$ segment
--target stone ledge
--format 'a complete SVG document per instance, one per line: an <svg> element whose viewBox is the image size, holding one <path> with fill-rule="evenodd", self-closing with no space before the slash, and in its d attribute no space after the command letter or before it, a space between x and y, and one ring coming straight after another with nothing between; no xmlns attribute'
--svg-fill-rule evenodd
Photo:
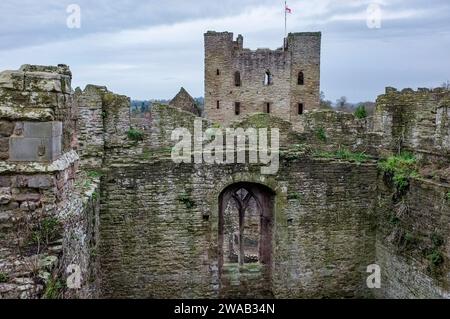
<svg viewBox="0 0 450 319"><path fill-rule="evenodd" d="M47 108L18 108L0 105L0 119L17 120L41 121L53 121L55 117L53 109Z"/></svg>
<svg viewBox="0 0 450 319"><path fill-rule="evenodd" d="M78 155L75 151L71 151L64 154L58 159L50 163L39 163L35 162L31 163L9 163L0 161L0 174L23 173L21 174L48 173L59 172L65 170L80 159Z"/></svg>

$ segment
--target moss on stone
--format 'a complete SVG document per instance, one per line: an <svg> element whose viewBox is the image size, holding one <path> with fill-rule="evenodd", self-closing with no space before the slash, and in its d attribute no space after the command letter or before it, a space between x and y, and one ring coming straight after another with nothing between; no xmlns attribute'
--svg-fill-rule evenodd
<svg viewBox="0 0 450 319"><path fill-rule="evenodd" d="M144 138L144 132L140 130L134 129L136 128L131 128L127 133L128 138L133 141L136 142L142 141Z"/></svg>
<svg viewBox="0 0 450 319"><path fill-rule="evenodd" d="M179 202L183 203L186 207L187 209L191 209L195 207L196 207L196 203L191 197L191 196L186 193L179 194L177 198Z"/></svg>
<svg viewBox="0 0 450 319"><path fill-rule="evenodd" d="M316 151L314 154L315 157L324 158L335 159L339 159L349 161L351 162L362 163L367 161L370 160L370 157L364 153L360 152L352 152L346 149L339 149L339 150L332 152L320 151Z"/></svg>
<svg viewBox="0 0 450 319"><path fill-rule="evenodd" d="M9 279L7 274L3 272L0 272L0 283L4 283L8 282Z"/></svg>

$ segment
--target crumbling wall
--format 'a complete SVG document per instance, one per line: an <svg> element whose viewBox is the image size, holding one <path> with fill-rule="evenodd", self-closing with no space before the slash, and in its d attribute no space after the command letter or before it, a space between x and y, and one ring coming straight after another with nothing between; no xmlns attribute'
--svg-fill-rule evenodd
<svg viewBox="0 0 450 319"><path fill-rule="evenodd" d="M125 96L115 94L109 91L106 87L91 85L87 85L84 91L77 89L75 96L75 100L79 110L78 124L79 150L83 166L97 169L102 167L104 158L106 152L112 153L116 152L120 153L122 148L126 149L130 141L128 134L131 128L130 115L130 99Z"/></svg>
<svg viewBox="0 0 450 319"><path fill-rule="evenodd" d="M404 187L400 188L394 183L392 173L387 172L380 174L378 191L379 195L379 224L377 234L377 262L382 268L382 289L378 295L387 298L449 298L449 233L450 201L449 148L450 134L449 91L441 88L432 90L426 89L413 90L405 89L400 92L393 88L387 88L385 94L378 97L374 121L374 130L382 136L383 150L386 155L408 152L416 156L415 172L409 176Z"/></svg>
<svg viewBox="0 0 450 319"><path fill-rule="evenodd" d="M448 90L441 88L432 90L426 89L419 89L417 92L410 89L405 89L400 92L393 88L387 88L385 94L378 97L376 108L374 126L374 131L382 134L384 145L386 149L396 152L402 149L412 151L419 155L427 156L434 155L448 161L450 157L450 94Z"/></svg>

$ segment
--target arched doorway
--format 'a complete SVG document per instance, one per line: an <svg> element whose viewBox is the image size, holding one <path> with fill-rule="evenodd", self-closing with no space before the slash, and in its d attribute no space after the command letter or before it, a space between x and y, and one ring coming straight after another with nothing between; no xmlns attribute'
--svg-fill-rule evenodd
<svg viewBox="0 0 450 319"><path fill-rule="evenodd" d="M269 188L260 184L243 182L230 185L219 195L219 257L220 293L222 298L273 298L271 287L272 259L272 243L275 193Z"/></svg>

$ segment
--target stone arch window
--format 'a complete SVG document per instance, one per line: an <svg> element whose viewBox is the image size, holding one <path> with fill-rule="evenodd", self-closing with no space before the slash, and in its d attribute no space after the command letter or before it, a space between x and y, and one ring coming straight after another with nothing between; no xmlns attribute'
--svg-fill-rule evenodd
<svg viewBox="0 0 450 319"><path fill-rule="evenodd" d="M298 115L302 115L304 112L304 105L303 103L299 103L298 106Z"/></svg>
<svg viewBox="0 0 450 319"><path fill-rule="evenodd" d="M229 281L236 275L240 276L245 285L239 287L243 297L248 296L254 296L256 290L265 297L272 297L271 284L272 251L275 193L268 187L254 183L240 182L231 185L223 190L219 197L219 273L221 285L221 295L226 297L229 288L234 286Z"/></svg>
<svg viewBox="0 0 450 319"><path fill-rule="evenodd" d="M241 109L240 110L241 106L240 102L235 102L235 115L240 115Z"/></svg>
<svg viewBox="0 0 450 319"><path fill-rule="evenodd" d="M216 71L216 75L219 76L220 75L220 71L218 68Z"/></svg>
<svg viewBox="0 0 450 319"><path fill-rule="evenodd" d="M241 76L239 71L236 71L234 75L234 83L236 87L240 87L241 85Z"/></svg>
<svg viewBox="0 0 450 319"><path fill-rule="evenodd" d="M298 75L298 85L304 85L304 75L303 71L300 71Z"/></svg>
<svg viewBox="0 0 450 319"><path fill-rule="evenodd" d="M264 85L267 86L272 85L273 83L273 77L270 71L268 69L265 73L264 80Z"/></svg>

